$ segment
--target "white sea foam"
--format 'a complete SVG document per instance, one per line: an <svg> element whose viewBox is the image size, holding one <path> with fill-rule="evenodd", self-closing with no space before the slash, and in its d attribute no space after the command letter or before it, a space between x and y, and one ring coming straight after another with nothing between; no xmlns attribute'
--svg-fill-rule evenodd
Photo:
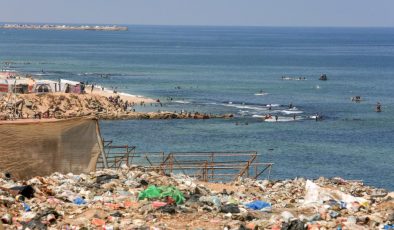
<svg viewBox="0 0 394 230"><path fill-rule="evenodd" d="M249 105L235 104L223 104L224 106L237 108L240 109L248 109L252 110L267 111L268 109L264 107L253 106Z"/></svg>
<svg viewBox="0 0 394 230"><path fill-rule="evenodd" d="M280 107L280 104L267 104L266 107Z"/></svg>
<svg viewBox="0 0 394 230"><path fill-rule="evenodd" d="M297 110L282 110L281 112L285 114L299 114L303 113L303 111Z"/></svg>
<svg viewBox="0 0 394 230"><path fill-rule="evenodd" d="M273 115L272 117L268 119L264 119L265 122L290 122L292 121L303 120L303 118L301 117L296 117L296 119L294 120L294 118L290 117L278 117L278 119L277 121Z"/></svg>
<svg viewBox="0 0 394 230"><path fill-rule="evenodd" d="M177 100L172 102L183 104L189 104L192 102L187 101Z"/></svg>
<svg viewBox="0 0 394 230"><path fill-rule="evenodd" d="M256 93L253 95L258 96L264 96L269 94L267 93Z"/></svg>

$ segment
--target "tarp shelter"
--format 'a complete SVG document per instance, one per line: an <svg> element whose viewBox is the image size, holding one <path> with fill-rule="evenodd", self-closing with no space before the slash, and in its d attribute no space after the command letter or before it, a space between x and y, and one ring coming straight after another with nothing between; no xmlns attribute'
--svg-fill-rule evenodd
<svg viewBox="0 0 394 230"><path fill-rule="evenodd" d="M74 118L76 119L58 120L34 120L26 121L22 120L12 121L4 121L0 122L0 171L5 172L10 172L15 179L24 179L36 176L44 176L56 172L67 173L71 172L77 174L90 172L96 170L96 163L99 156L102 152L102 145L98 122L97 120L84 118Z"/></svg>
<svg viewBox="0 0 394 230"><path fill-rule="evenodd" d="M84 93L84 89L85 85L84 84L80 82L68 80L62 79L60 81L61 87L61 91L67 93L74 93L79 94Z"/></svg>
<svg viewBox="0 0 394 230"><path fill-rule="evenodd" d="M33 81L29 79L8 79L8 83L10 86L10 91L14 93L21 93L23 94L31 92L34 84L34 81Z"/></svg>
<svg viewBox="0 0 394 230"><path fill-rule="evenodd" d="M0 79L0 93L8 93L9 91L9 87L8 80L4 79Z"/></svg>
<svg viewBox="0 0 394 230"><path fill-rule="evenodd" d="M33 93L46 93L57 92L58 84L57 82L48 80L42 80L35 82Z"/></svg>

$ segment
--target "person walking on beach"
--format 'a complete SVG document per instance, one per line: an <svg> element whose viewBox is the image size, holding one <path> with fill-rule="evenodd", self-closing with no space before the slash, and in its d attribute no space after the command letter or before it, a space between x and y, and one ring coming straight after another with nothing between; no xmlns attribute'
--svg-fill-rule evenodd
<svg viewBox="0 0 394 230"><path fill-rule="evenodd" d="M91 94L93 92L94 88L94 84L92 82L91 89Z"/></svg>

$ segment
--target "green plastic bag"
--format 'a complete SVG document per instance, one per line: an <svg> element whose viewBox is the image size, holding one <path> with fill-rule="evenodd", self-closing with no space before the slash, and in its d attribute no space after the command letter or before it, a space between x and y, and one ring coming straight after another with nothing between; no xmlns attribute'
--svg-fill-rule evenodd
<svg viewBox="0 0 394 230"><path fill-rule="evenodd" d="M163 186L157 187L153 185L149 185L148 188L141 192L140 193L138 197L139 200L157 198L162 199L160 198L170 197L174 199L177 205L178 204L182 204L185 200L183 193L173 186Z"/></svg>
<svg viewBox="0 0 394 230"><path fill-rule="evenodd" d="M183 193L179 191L176 187L170 186L163 186L158 188L162 190L161 197L172 197L176 202L176 204L182 204L185 200Z"/></svg>
<svg viewBox="0 0 394 230"><path fill-rule="evenodd" d="M146 198L159 198L160 196L161 191L155 186L153 185L149 185L148 188L141 192L140 193L138 199L141 200L145 199Z"/></svg>

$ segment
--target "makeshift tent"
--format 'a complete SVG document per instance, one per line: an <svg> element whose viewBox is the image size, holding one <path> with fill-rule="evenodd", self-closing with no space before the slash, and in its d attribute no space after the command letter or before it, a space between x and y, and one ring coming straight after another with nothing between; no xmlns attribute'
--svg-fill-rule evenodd
<svg viewBox="0 0 394 230"><path fill-rule="evenodd" d="M8 83L10 86L10 91L14 93L21 93L23 94L28 93L31 91L33 83L30 79L10 79L9 78Z"/></svg>
<svg viewBox="0 0 394 230"><path fill-rule="evenodd" d="M33 92L36 93L47 93L56 92L57 87L58 83L53 81L46 80L42 80L35 83Z"/></svg>
<svg viewBox="0 0 394 230"><path fill-rule="evenodd" d="M47 93L52 92L52 90L49 84L43 83L38 83L40 84L35 84L34 91L36 93Z"/></svg>
<svg viewBox="0 0 394 230"><path fill-rule="evenodd" d="M67 93L75 93L79 94L84 93L85 87L85 86L83 83L69 80L61 79L60 82L61 87L61 91Z"/></svg>
<svg viewBox="0 0 394 230"><path fill-rule="evenodd" d="M8 81L5 79L0 79L0 93L7 93L9 92L9 88Z"/></svg>
<svg viewBox="0 0 394 230"><path fill-rule="evenodd" d="M40 80L36 82L35 81L34 92L39 93L41 93L37 91L40 91L39 86L41 86L43 85L47 87L41 87L41 90L45 90L45 88L48 88L49 92L58 92L60 87L58 81L44 80Z"/></svg>
<svg viewBox="0 0 394 230"><path fill-rule="evenodd" d="M77 174L90 172L96 170L96 163L100 153L102 153L102 144L97 120L82 118L74 118L76 119L58 120L36 120L24 121L22 120L9 122L5 121L0 122L0 171L5 172L10 172L16 179L23 179L35 176L44 176L56 172L67 173L71 172Z"/></svg>

